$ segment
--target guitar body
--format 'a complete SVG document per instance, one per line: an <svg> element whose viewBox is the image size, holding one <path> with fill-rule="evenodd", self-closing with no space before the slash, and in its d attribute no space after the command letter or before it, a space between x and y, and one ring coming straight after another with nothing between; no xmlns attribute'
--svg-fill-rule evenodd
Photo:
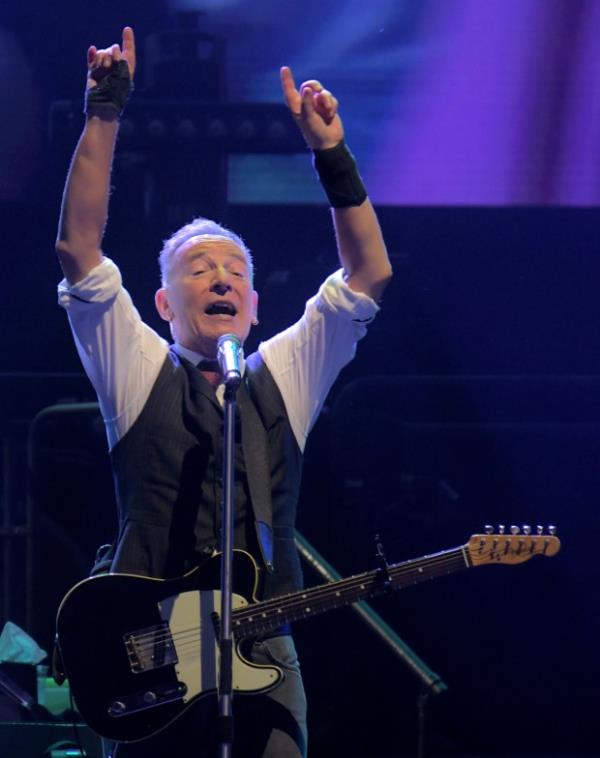
<svg viewBox="0 0 600 758"><path fill-rule="evenodd" d="M123 574L107 574L83 580L67 594L59 609L57 619L58 642L64 666L77 707L86 723L102 737L124 742L140 740L164 729L192 705L214 709L219 673L218 636L217 619L220 612L220 559L216 557L177 580L162 580ZM241 655L238 644L233 653L233 684L235 694L265 692L276 686L284 675L278 667L253 665ZM257 565L246 552L235 550L233 609L248 606L247 598L254 599L257 583Z"/></svg>

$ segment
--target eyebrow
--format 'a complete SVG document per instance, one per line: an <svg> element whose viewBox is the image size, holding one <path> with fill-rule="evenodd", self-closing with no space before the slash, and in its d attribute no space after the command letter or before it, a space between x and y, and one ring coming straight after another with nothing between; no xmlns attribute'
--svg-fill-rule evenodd
<svg viewBox="0 0 600 758"><path fill-rule="evenodd" d="M200 258L203 258L210 255L210 251L198 250L184 255L183 263L191 263ZM232 251L228 251L228 256L244 264L248 270L249 268L248 260L242 252Z"/></svg>

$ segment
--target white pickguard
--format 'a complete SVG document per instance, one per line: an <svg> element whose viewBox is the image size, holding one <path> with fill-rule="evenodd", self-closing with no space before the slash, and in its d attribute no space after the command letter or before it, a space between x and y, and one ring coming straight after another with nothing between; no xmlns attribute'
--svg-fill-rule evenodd
<svg viewBox="0 0 600 758"><path fill-rule="evenodd" d="M219 677L219 649L213 621L214 613L219 614L221 605L221 591L189 591L167 598L159 603L159 611L163 620L168 623L179 662L175 666L178 679L187 686L184 703L202 693L217 690ZM234 645L233 656L233 690L241 692L257 692L269 690L279 682L282 676L278 668L253 665L242 659ZM232 603L234 609L249 605L243 596L233 594Z"/></svg>

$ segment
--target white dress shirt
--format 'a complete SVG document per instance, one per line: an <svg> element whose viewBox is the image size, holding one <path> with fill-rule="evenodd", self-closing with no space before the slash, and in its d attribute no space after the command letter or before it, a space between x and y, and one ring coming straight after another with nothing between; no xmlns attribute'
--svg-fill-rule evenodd
<svg viewBox="0 0 600 758"><path fill-rule="evenodd" d="M143 322L122 282L119 268L106 256L84 279L71 286L65 279L58 286L59 303L66 309L78 352L85 370L97 393L111 449L126 434L140 414L148 398L169 350L169 343ZM339 371L353 358L357 341L365 335L367 323L373 319L379 308L371 298L349 288L340 269L326 279L316 295L308 301L303 315L295 324L259 345L259 351L281 393L296 440L303 452L307 436ZM175 352L197 363L203 356L175 344Z"/></svg>

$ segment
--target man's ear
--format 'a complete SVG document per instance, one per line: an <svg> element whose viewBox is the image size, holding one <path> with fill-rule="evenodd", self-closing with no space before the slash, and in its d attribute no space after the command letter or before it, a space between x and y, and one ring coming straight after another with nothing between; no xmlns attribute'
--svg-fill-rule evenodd
<svg viewBox="0 0 600 758"><path fill-rule="evenodd" d="M254 325L258 324L258 306L259 296L256 290L253 290L252 295L252 320Z"/></svg>
<svg viewBox="0 0 600 758"><path fill-rule="evenodd" d="M167 291L164 287L158 289L155 294L155 306L161 318L168 322L172 321L173 315L168 300Z"/></svg>

